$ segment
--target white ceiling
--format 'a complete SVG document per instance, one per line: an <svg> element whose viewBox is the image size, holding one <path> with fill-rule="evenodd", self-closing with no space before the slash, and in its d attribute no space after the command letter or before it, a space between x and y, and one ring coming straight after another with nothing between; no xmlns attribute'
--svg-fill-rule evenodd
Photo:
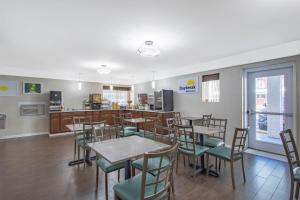
<svg viewBox="0 0 300 200"><path fill-rule="evenodd" d="M152 80L152 70L156 71L156 78L161 78L258 61L293 55L300 54L300 0L228 0L224 1L216 0L162 0L158 1L132 0L91 0L87 1L79 0L25 0L0 0L0 74L73 80L77 80L79 72L84 81L110 82L110 76L101 76L95 71L99 66L105 64L112 69L112 83L128 84ZM161 55L154 58L142 58L135 52L145 40L152 40L161 49Z"/></svg>

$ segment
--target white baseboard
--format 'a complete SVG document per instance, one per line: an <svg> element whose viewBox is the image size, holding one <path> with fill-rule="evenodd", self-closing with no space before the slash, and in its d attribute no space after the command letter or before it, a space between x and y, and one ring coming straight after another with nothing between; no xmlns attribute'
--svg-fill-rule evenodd
<svg viewBox="0 0 300 200"><path fill-rule="evenodd" d="M71 132L64 132L62 133L49 134L50 137L65 136L68 135L72 135L75 133Z"/></svg>
<svg viewBox="0 0 300 200"><path fill-rule="evenodd" d="M14 134L10 135L0 136L0 140L7 139L19 138L24 137L36 136L41 135L47 135L50 133L48 132L41 132L37 133L30 133Z"/></svg>

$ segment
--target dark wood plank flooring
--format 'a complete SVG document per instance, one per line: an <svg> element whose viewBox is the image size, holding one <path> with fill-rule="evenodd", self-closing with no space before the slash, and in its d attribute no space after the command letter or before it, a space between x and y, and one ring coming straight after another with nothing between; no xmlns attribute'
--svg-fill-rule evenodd
<svg viewBox="0 0 300 200"><path fill-rule="evenodd" d="M83 168L83 165L70 167L66 164L73 158L73 143L72 136L55 137L51 138L47 136L38 136L18 139L4 140L0 141L0 200L51 200L56 199L73 200L82 199L87 200L100 199L104 199L104 174L100 173L100 181L98 193L95 192L95 166ZM175 177L175 197L172 199L183 200L193 200L198 199L213 200L220 199L224 200L235 199L247 200L254 199L268 200L269 199L284 200L288 199L290 186L289 179L288 167L286 163L254 155L246 154L245 166L247 181L245 185L243 182L240 162L235 164L235 174L237 187L234 192L231 186L231 178L228 164L221 172L221 176L218 178L199 175L194 179L189 176L191 172L189 168L184 168L181 161L178 174ZM117 174L112 172L109 176L109 199L114 199L112 187L117 181ZM123 170L121 176L121 180L125 179Z"/></svg>

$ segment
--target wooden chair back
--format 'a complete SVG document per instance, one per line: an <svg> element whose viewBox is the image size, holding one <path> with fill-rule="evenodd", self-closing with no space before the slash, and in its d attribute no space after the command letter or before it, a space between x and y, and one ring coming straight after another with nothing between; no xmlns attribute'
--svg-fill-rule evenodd
<svg viewBox="0 0 300 200"><path fill-rule="evenodd" d="M166 150L153 153L144 153L144 159L142 175L142 187L140 200L144 200L167 199L169 194L174 166L178 148L178 143ZM149 167L148 162L151 159L153 163L153 160L158 163L157 168ZM149 176L149 173L156 175L154 179L153 176ZM145 192L146 190L151 192L150 194Z"/></svg>
<svg viewBox="0 0 300 200"><path fill-rule="evenodd" d="M231 155L231 159L232 159L237 155L239 155L243 154L244 151L248 133L248 129L244 128L236 128L235 131L232 144Z"/></svg>
<svg viewBox="0 0 300 200"><path fill-rule="evenodd" d="M166 118L166 123L168 128L174 128L176 123L175 118Z"/></svg>
<svg viewBox="0 0 300 200"><path fill-rule="evenodd" d="M220 139L225 143L226 132L227 126L227 119L223 119L211 118L209 121L209 127L219 128L220 130L221 131L217 133L209 136L210 137Z"/></svg>
<svg viewBox="0 0 300 200"><path fill-rule="evenodd" d="M280 135L283 145L286 155L289 165L291 176L292 179L294 176L293 171L295 168L300 166L299 156L295 140L293 135L291 129L289 129L281 132Z"/></svg>
<svg viewBox="0 0 300 200"><path fill-rule="evenodd" d="M155 132L155 126L159 124L159 118L157 117L145 117L145 122L143 124L143 129L146 130L153 132Z"/></svg>
<svg viewBox="0 0 300 200"><path fill-rule="evenodd" d="M177 141L178 144L179 142L179 149L182 150L186 151L193 152L194 156L196 153L196 149L195 151L196 145L196 137L195 135L193 126L181 125L175 125L176 129Z"/></svg>

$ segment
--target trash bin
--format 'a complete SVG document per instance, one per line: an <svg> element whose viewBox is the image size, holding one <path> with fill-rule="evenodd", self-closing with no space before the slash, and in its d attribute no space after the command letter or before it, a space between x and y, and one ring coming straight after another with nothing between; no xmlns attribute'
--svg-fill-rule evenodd
<svg viewBox="0 0 300 200"><path fill-rule="evenodd" d="M6 115L4 114L0 114L0 129L5 129L5 127Z"/></svg>

